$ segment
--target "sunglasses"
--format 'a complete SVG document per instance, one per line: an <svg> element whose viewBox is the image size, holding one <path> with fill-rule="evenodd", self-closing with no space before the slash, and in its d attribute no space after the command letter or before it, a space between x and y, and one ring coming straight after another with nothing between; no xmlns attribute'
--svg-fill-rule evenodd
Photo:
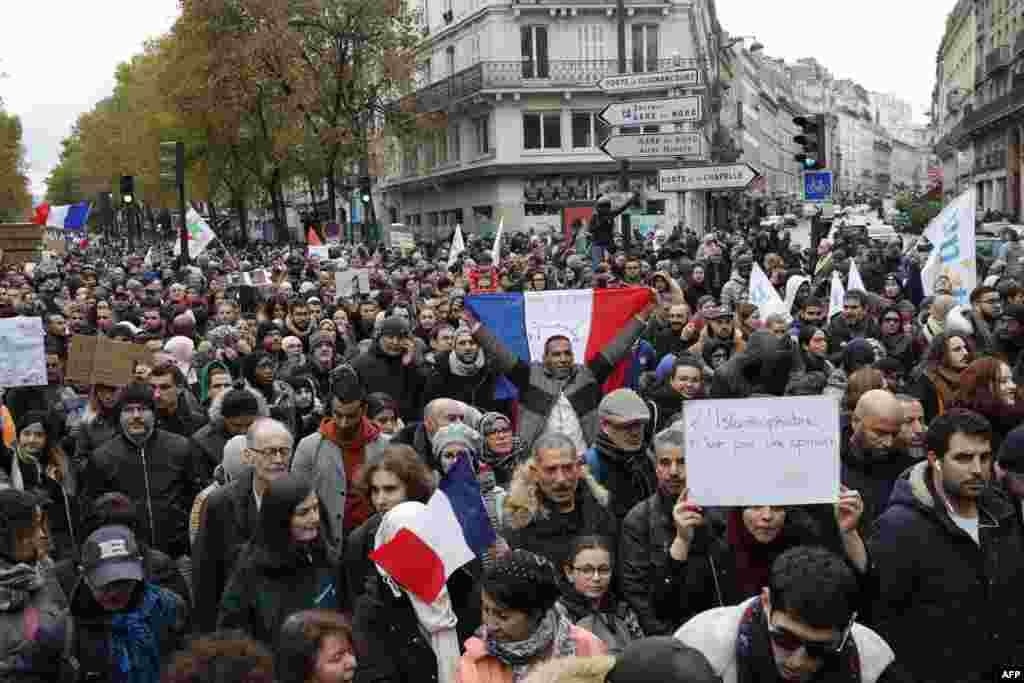
<svg viewBox="0 0 1024 683"><path fill-rule="evenodd" d="M802 647L809 658L823 659L836 656L842 652L851 633L853 624L857 616L856 611L852 614L848 623L839 638L830 642L814 641L807 641L802 639L782 628L773 624L771 620L771 612L767 616L769 637L774 645L781 650L788 652L794 652Z"/></svg>

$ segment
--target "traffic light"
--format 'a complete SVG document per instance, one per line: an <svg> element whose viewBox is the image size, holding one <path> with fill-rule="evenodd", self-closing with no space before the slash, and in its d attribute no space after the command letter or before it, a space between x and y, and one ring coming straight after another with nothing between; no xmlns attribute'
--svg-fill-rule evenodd
<svg viewBox="0 0 1024 683"><path fill-rule="evenodd" d="M184 185L184 142L160 142L160 179L163 186L169 188Z"/></svg>
<svg viewBox="0 0 1024 683"><path fill-rule="evenodd" d="M801 151L793 157L803 170L820 170L828 168L826 134L826 122L824 114L817 114L811 117L807 116L793 117L793 123L803 131L800 135L794 136L793 141L801 147Z"/></svg>
<svg viewBox="0 0 1024 683"><path fill-rule="evenodd" d="M134 200L134 177L129 175L123 175L120 179L120 193L124 204L131 204Z"/></svg>
<svg viewBox="0 0 1024 683"><path fill-rule="evenodd" d="M371 181L369 176L362 176L359 178L358 197L363 204L369 204L371 200Z"/></svg>

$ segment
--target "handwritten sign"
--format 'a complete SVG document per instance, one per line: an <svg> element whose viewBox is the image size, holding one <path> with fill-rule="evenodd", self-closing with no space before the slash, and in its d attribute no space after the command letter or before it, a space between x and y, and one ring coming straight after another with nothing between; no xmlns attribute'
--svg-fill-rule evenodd
<svg viewBox="0 0 1024 683"><path fill-rule="evenodd" d="M69 348L66 378L70 384L101 384L114 387L128 385L134 378L135 366L139 363L152 363L152 353L142 344L135 344L128 342L117 342L105 337L97 336L73 335Z"/></svg>
<svg viewBox="0 0 1024 683"><path fill-rule="evenodd" d="M790 505L832 503L838 500L840 476L839 404L833 397L757 398L684 402L683 419L686 438L685 450L690 497L697 505L714 506Z"/></svg>
<svg viewBox="0 0 1024 683"><path fill-rule="evenodd" d="M369 269L361 268L343 270L336 273L336 296L338 299L343 298L350 298L359 294L366 294L370 293Z"/></svg>
<svg viewBox="0 0 1024 683"><path fill-rule="evenodd" d="M525 308L525 326L531 359L535 361L543 360L545 343L550 337L558 335L567 337L570 341L575 359L585 359L589 337L594 296L592 290L558 290L560 291L530 292L525 293L527 301Z"/></svg>
<svg viewBox="0 0 1024 683"><path fill-rule="evenodd" d="M19 317L0 319L0 387L37 386L47 385L46 363L44 349L44 336L41 317Z"/></svg>

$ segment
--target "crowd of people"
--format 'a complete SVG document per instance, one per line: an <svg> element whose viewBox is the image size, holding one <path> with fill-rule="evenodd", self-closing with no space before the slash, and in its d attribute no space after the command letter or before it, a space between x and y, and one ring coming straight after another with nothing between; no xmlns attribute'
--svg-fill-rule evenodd
<svg viewBox="0 0 1024 683"><path fill-rule="evenodd" d="M592 253L520 233L497 247L473 237L457 259L436 244L409 253L347 246L324 263L297 251L257 244L230 253L215 247L180 268L157 244L146 257L112 245L83 248L29 267L9 266L0 276L0 317L39 316L44 321L47 385L4 390L0 458L0 681L357 683L578 683L838 681L972 683L1024 662L1024 639L1017 627L1024 603L1024 407L1019 386L1024 367L1024 284L1001 274L1017 264L999 263L961 305L949 277L923 291L920 255L861 238L823 240L813 252L791 243L788 232L680 233L629 246L598 233ZM818 395L839 403L842 489L835 505L773 505L704 509L689 499L684 405L692 401ZM503 292L648 287L651 299L593 358L577 358L568 337L551 336L540 359L521 358L478 318L468 297ZM424 520L432 496L463 460L471 466L495 541L449 575L433 600L395 578L370 556ZM80 385L65 377L76 334L144 345L150 353L123 383ZM748 296L754 263L767 275L789 310L764 316ZM846 291L841 312L829 315L829 282L855 263L866 288ZM337 271L368 268L370 291L336 281ZM238 276L259 269L269 274L264 285ZM621 386L609 383L618 367L626 367Z"/></svg>

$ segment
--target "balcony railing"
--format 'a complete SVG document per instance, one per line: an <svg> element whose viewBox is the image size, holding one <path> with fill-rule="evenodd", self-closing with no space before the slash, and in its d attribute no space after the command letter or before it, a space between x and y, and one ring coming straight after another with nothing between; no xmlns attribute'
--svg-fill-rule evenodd
<svg viewBox="0 0 1024 683"><path fill-rule="evenodd" d="M511 90L523 88L562 87L579 87L596 86L597 82L606 77L620 75L617 59L597 60L536 60L521 59L498 61L482 61L417 91L415 95L417 111L424 112L441 110L453 103L485 90ZM646 63L641 72L666 71L675 68L697 68L699 61L694 59L665 59ZM626 74L635 73L631 58L626 65Z"/></svg>

